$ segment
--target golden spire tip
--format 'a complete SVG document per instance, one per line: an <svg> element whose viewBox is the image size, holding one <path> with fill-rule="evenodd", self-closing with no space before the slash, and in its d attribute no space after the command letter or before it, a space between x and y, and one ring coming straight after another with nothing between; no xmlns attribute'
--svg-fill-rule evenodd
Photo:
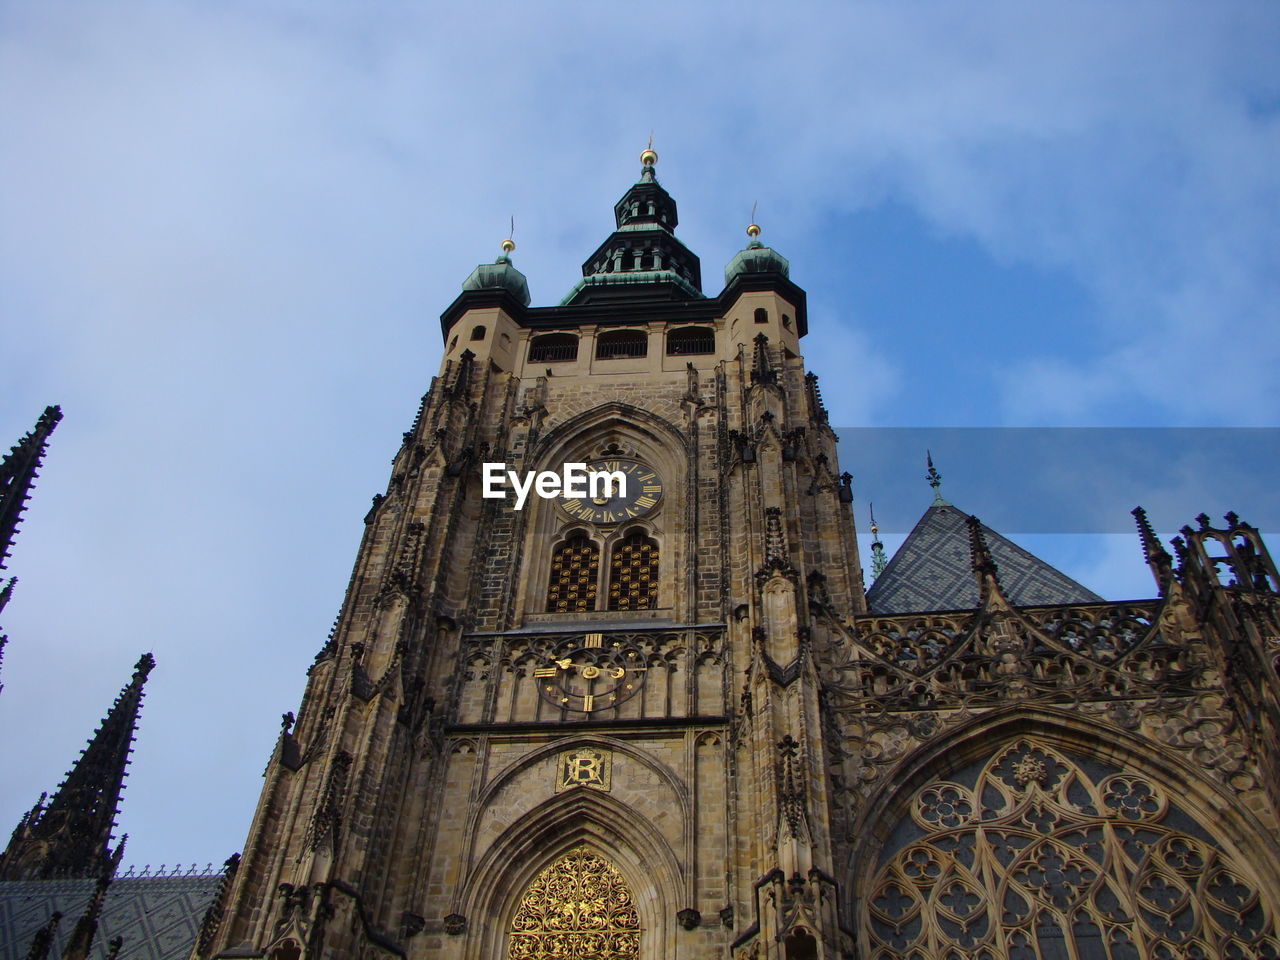
<svg viewBox="0 0 1280 960"><path fill-rule="evenodd" d="M640 155L642 166L647 167L653 166L658 160L658 154L652 149L653 137L652 131L649 136L647 145Z"/></svg>

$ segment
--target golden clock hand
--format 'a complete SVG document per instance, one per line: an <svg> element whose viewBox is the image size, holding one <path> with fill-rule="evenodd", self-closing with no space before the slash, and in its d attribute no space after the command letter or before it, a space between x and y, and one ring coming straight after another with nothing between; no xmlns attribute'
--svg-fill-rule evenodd
<svg viewBox="0 0 1280 960"><path fill-rule="evenodd" d="M610 676L614 679L618 679L622 678L626 671L622 666L608 669Z"/></svg>
<svg viewBox="0 0 1280 960"><path fill-rule="evenodd" d="M571 659L567 658L554 661L561 669L567 670L571 668L573 664Z"/></svg>

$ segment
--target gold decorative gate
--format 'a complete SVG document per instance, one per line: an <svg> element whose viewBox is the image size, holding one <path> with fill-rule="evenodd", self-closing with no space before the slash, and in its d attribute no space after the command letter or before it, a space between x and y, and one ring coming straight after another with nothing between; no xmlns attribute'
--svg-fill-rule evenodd
<svg viewBox="0 0 1280 960"><path fill-rule="evenodd" d="M1280 957L1274 905L1251 873L1215 840L1213 824L1200 824L1157 783L1140 774L1071 756L1037 740L1022 739L945 780L935 780L917 791L880 858L866 905L871 960L1208 960Z"/></svg>
<svg viewBox="0 0 1280 960"><path fill-rule="evenodd" d="M634 960L638 955L641 929L632 894L618 870L607 860L584 847L578 847L551 864L536 877L522 899L510 926L508 960Z"/></svg>

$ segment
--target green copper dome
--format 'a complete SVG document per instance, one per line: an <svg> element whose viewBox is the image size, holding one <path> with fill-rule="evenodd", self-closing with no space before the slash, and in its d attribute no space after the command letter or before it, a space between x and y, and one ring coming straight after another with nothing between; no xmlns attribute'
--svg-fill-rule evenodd
<svg viewBox="0 0 1280 960"><path fill-rule="evenodd" d="M725 282L727 287L737 276L746 273L775 273L787 278L789 274L789 261L779 253L761 243L757 237L753 236L746 248L738 252L729 262L725 269Z"/></svg>
<svg viewBox="0 0 1280 960"><path fill-rule="evenodd" d="M523 305L529 306L531 299L525 275L513 266L510 258L505 251L493 264L482 264L476 267L461 286L464 291L505 290Z"/></svg>

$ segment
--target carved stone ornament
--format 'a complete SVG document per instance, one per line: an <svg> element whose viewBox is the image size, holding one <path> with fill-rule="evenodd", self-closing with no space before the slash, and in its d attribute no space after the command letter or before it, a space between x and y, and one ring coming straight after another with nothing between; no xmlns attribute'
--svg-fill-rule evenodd
<svg viewBox="0 0 1280 960"><path fill-rule="evenodd" d="M701 915L696 909L686 908L677 912L677 920L683 929L688 930L692 930L698 927L701 922Z"/></svg>
<svg viewBox="0 0 1280 960"><path fill-rule="evenodd" d="M408 911L404 911L401 917L401 939L410 939L421 933L425 926L425 919L419 915Z"/></svg>
<svg viewBox="0 0 1280 960"><path fill-rule="evenodd" d="M445 933L454 936L462 934L466 930L467 922L466 917L460 914L455 913L447 916L443 919L443 927Z"/></svg>

